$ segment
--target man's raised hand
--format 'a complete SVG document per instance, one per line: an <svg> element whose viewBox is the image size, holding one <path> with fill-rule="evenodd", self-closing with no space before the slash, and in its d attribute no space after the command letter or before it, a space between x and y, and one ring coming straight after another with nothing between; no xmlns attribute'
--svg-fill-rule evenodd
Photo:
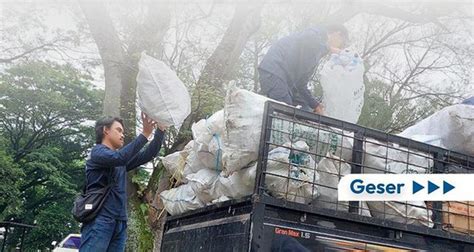
<svg viewBox="0 0 474 252"><path fill-rule="evenodd" d="M314 113L322 115L326 114L324 112L324 106L321 104L317 104L319 105L315 107L313 111Z"/></svg>
<svg viewBox="0 0 474 252"><path fill-rule="evenodd" d="M143 128L142 132L145 137L148 138L152 134L153 130L157 123L149 117L143 112L141 112L141 116L143 124Z"/></svg>

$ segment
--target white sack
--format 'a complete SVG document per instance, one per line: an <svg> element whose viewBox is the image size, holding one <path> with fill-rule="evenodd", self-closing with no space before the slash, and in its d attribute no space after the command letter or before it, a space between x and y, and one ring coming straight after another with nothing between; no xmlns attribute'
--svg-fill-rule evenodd
<svg viewBox="0 0 474 252"><path fill-rule="evenodd" d="M391 146L401 150L397 150L376 144L367 142L364 154L363 165L372 168L363 167L363 173L383 173L412 174L421 174L429 172L433 164L432 158L428 154L412 150L395 145ZM373 217L385 219L403 223L407 220L407 224L415 224L433 227L432 216L432 211L427 209L425 203L421 201L408 202L408 204L390 201L385 202L373 201L367 203ZM371 142L379 142L372 139L367 140ZM384 217L384 210L386 214ZM380 157L372 156L376 155Z"/></svg>
<svg viewBox="0 0 474 252"><path fill-rule="evenodd" d="M273 144L282 145L291 141L295 142L300 141L304 141L309 147L309 151L318 155L320 155L315 159L319 161L329 153L338 156L347 161L352 161L352 150L354 139L354 133L345 131L335 128L331 128L324 125L320 125L316 124L312 127L298 123L294 123L290 121L274 118L272 121L272 130L270 140Z"/></svg>
<svg viewBox="0 0 474 252"><path fill-rule="evenodd" d="M349 202L345 201L338 201L338 193L337 188L341 177L351 173L351 166L343 160L336 156L328 153L328 156L320 161L317 166L320 179L318 185L320 195L317 199L313 201L313 204L326 208L342 211L348 212L349 208ZM366 203L364 202L360 202L359 214L365 216L371 216L370 212Z"/></svg>
<svg viewBox="0 0 474 252"><path fill-rule="evenodd" d="M356 124L361 113L362 107L364 103L364 96L365 88L363 80L364 67L363 62L355 53L346 50L338 54L332 54L330 59L323 67L320 73L321 76L320 81L323 91L323 103L326 115L335 118Z"/></svg>
<svg viewBox="0 0 474 252"><path fill-rule="evenodd" d="M246 90L235 88L231 88L227 94L224 112L225 124L225 130L223 139L224 145L222 161L223 161L223 170L226 176L231 174L252 162L257 160L260 142L261 129L265 102L271 99L265 97ZM320 130L300 124L290 122L274 118L272 124L272 129L284 131L282 132L272 131L271 141L276 144L283 144L290 141L296 142L301 140L306 142L310 147L310 151L324 156L329 152L340 156L346 160L350 161L352 157L352 152L353 134L324 126Z"/></svg>
<svg viewBox="0 0 474 252"><path fill-rule="evenodd" d="M382 144L382 143L373 139L368 139L365 148L363 162L363 173L392 173L401 174L412 173L421 174L428 173L433 165L433 157L426 153L421 152L406 148L393 144L390 146L383 146L387 143Z"/></svg>
<svg viewBox="0 0 474 252"><path fill-rule="evenodd" d="M395 202L391 201L384 202L372 201L367 201L367 204L370 210L373 217L381 219L389 220L401 223L420 225L426 226L431 228L435 225L432 220L432 211L427 209L425 203L421 201L408 202L409 205L402 203Z"/></svg>
<svg viewBox="0 0 474 252"><path fill-rule="evenodd" d="M194 141L200 143L209 143L212 139L214 134L222 135L224 131L224 110L219 110L207 119L202 119L191 126Z"/></svg>
<svg viewBox="0 0 474 252"><path fill-rule="evenodd" d="M431 139L429 143L454 151L465 153L469 155L474 155L474 106L462 104L450 106L437 112L405 130L401 133L399 135L403 137L419 140L417 135L434 135L439 137L436 139Z"/></svg>
<svg viewBox="0 0 474 252"><path fill-rule="evenodd" d="M290 201L301 203L309 203L318 196L318 188L315 184L319 179L319 175L313 170L317 168L314 161L310 156L306 156L309 160L307 165L298 165L290 164L289 155L290 157L290 149L279 147L269 152L267 164L267 173L265 179L265 185L268 190L273 196Z"/></svg>
<svg viewBox="0 0 474 252"><path fill-rule="evenodd" d="M195 193L192 188L190 184L185 184L176 188L172 188L172 189L161 192L160 195L162 201L167 212L173 215L181 214L186 212L192 210L198 209L206 205L198 199Z"/></svg>
<svg viewBox="0 0 474 252"><path fill-rule="evenodd" d="M222 170L223 165L222 161L222 157L223 149L224 145L221 137L215 136L211 140L208 144L198 143L196 144L194 150L196 154L200 164L205 167L211 169L215 169Z"/></svg>
<svg viewBox="0 0 474 252"><path fill-rule="evenodd" d="M252 194L254 190L256 173L256 164L248 168L245 168L238 171L227 177L225 177L222 175L218 177L211 189L211 194L214 199L222 198L223 197L231 199L236 199L244 197Z"/></svg>
<svg viewBox="0 0 474 252"><path fill-rule="evenodd" d="M225 132L223 138L224 145L223 158L223 169L225 177L257 160L263 116L265 102L270 99L249 91L232 87L228 92L226 97L224 110L225 126Z"/></svg>
<svg viewBox="0 0 474 252"><path fill-rule="evenodd" d="M176 179L179 183L180 182L184 179L184 170L187 158L195 142L191 140L184 148L182 151L178 151L170 154L162 158L161 159L163 165L168 172L171 176L171 177Z"/></svg>
<svg viewBox="0 0 474 252"><path fill-rule="evenodd" d="M173 178L180 180L183 178L183 172L185 164L186 157L182 151L177 151L166 156L161 159L163 164L163 165L168 172L171 176Z"/></svg>
<svg viewBox="0 0 474 252"><path fill-rule="evenodd" d="M218 172L215 170L206 169L202 169L196 173L187 175L186 178L189 184L193 190L200 201L206 204L217 198L213 198L210 194L210 190L212 186L215 182L218 176Z"/></svg>
<svg viewBox="0 0 474 252"><path fill-rule="evenodd" d="M191 113L191 99L185 86L177 76L175 72L171 69L163 62L153 58L142 52L139 64L139 71L136 79L137 83L138 104L141 110L145 112L149 116L156 121L166 126L174 125L176 128L180 128L184 120Z"/></svg>
<svg viewBox="0 0 474 252"><path fill-rule="evenodd" d="M222 154L224 146L223 142L224 126L224 110L220 110L207 119L203 119L192 125L192 130L193 138L195 142L194 150L199 160L200 165L210 169L217 169L221 170L223 165L222 162Z"/></svg>
<svg viewBox="0 0 474 252"><path fill-rule="evenodd" d="M201 170L204 169L206 169L206 167L201 161L198 155L198 151L197 153L194 149L192 150L191 150L185 162L184 170L183 172L183 176L186 177L190 174L196 173Z"/></svg>

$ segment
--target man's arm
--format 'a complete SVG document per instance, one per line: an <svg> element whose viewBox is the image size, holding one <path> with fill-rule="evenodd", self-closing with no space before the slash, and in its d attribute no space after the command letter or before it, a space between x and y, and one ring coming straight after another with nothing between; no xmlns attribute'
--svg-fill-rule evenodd
<svg viewBox="0 0 474 252"><path fill-rule="evenodd" d="M300 45L299 46L299 57L301 61L299 65L300 65L300 75L298 81L294 85L299 95L308 106L313 110L319 106L319 102L314 97L308 88L308 84L316 69L318 64L322 57L326 54L328 50L326 44L324 36L320 30L308 29L301 33L301 38L299 38Z"/></svg>
<svg viewBox="0 0 474 252"><path fill-rule="evenodd" d="M129 171L134 169L152 160L159 152L161 148L164 138L164 132L158 129L155 132L154 138L146 148L146 149L140 152L133 157L126 165L126 170Z"/></svg>
<svg viewBox="0 0 474 252"><path fill-rule="evenodd" d="M130 143L125 146L119 150L112 150L104 145L100 145L93 149L90 160L100 165L109 167L112 166L123 166L130 162L130 161L144 146L148 142L148 138L151 134L156 123L144 113L142 111L141 116L143 124L143 129L141 134Z"/></svg>
<svg viewBox="0 0 474 252"><path fill-rule="evenodd" d="M319 106L319 102L314 98L307 86L308 81L306 81L305 84L301 84L297 86L298 90L298 92L303 100L307 103L309 107L313 110L318 106Z"/></svg>
<svg viewBox="0 0 474 252"><path fill-rule="evenodd" d="M91 154L91 161L100 165L109 167L122 166L127 164L131 158L137 154L149 140L142 134L141 134L131 142L124 147L119 150L112 150L104 145L94 148Z"/></svg>

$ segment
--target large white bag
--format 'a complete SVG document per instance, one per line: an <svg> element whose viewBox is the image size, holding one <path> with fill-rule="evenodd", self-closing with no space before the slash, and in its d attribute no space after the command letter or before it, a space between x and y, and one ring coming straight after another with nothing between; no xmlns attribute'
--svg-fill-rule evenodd
<svg viewBox="0 0 474 252"><path fill-rule="evenodd" d="M326 208L336 209L336 205L340 204L338 207L339 211L342 206L345 210L349 209L347 208L348 202L337 202L338 194L337 189L340 178L343 176L351 173L351 166L347 163L342 160L338 157L328 153L328 157L322 159L318 164L318 170L320 177L319 189L320 195L317 199L318 202L316 204Z"/></svg>
<svg viewBox="0 0 474 252"><path fill-rule="evenodd" d="M162 162L165 169L170 173L172 178L179 180L183 179L183 172L187 155L185 152L181 151L177 151L177 152L172 153L162 158L161 159Z"/></svg>
<svg viewBox="0 0 474 252"><path fill-rule="evenodd" d="M224 110L219 110L207 119L203 119L195 123L191 126L194 141L200 143L209 143L215 135L222 135L224 132Z"/></svg>
<svg viewBox="0 0 474 252"><path fill-rule="evenodd" d="M211 194L213 199L218 199L223 197L231 199L236 199L253 194L254 189L256 173L256 168L257 164L250 167L242 169L238 171L227 177L220 175L213 185L211 189Z"/></svg>
<svg viewBox="0 0 474 252"><path fill-rule="evenodd" d="M379 173L416 174L428 173L433 165L433 158L428 154L412 150L396 145L389 146L381 143L373 139L368 139L365 148L363 163L363 173ZM369 201L367 204L373 217L404 223L421 225L433 227L432 215L432 211L428 210L424 202L420 201L409 202L407 203L388 201L384 202L374 201Z"/></svg>
<svg viewBox="0 0 474 252"><path fill-rule="evenodd" d="M270 99L252 92L232 87L227 93L224 110L225 126L225 130L223 138L224 145L223 156L223 169L225 177L240 169L247 166L257 159L260 140L261 128L263 117L264 107L264 103Z"/></svg>
<svg viewBox="0 0 474 252"><path fill-rule="evenodd" d="M186 162L190 153L191 153L194 145L194 141L192 139L184 148L182 151L178 151L170 154L162 158L161 159L162 163L164 167L172 177L178 181L178 183L185 182L185 176L188 174L193 173L188 171L185 172Z"/></svg>
<svg viewBox="0 0 474 252"><path fill-rule="evenodd" d="M216 170L202 169L196 173L187 175L186 178L189 184L192 188L196 195L200 201L207 204L213 200L218 199L211 195L210 191L213 185L217 179L219 174Z"/></svg>
<svg viewBox="0 0 474 252"><path fill-rule="evenodd" d="M317 167L312 157L307 154L305 158L298 158L301 160L308 160L302 165L293 164L290 160L291 149L279 147L269 152L268 157L265 179L265 185L268 190L273 196L290 201L307 204L309 203L319 195L319 190L317 184L319 180L319 176L316 171ZM297 147L302 146L298 143L296 143Z"/></svg>
<svg viewBox="0 0 474 252"><path fill-rule="evenodd" d="M167 190L160 193L160 197L162 201L167 212L173 215L180 214L192 210L198 209L205 206L205 204L199 200L190 184L185 184L173 189Z"/></svg>
<svg viewBox="0 0 474 252"><path fill-rule="evenodd" d="M224 126L224 111L220 110L207 119L203 119L192 125L192 130L193 138L195 142L194 150L200 163L206 168L222 170L222 154L224 146L223 142Z"/></svg>
<svg viewBox="0 0 474 252"><path fill-rule="evenodd" d="M404 174L411 173L420 174L429 173L433 165L433 157L429 154L399 146L400 145L394 144L390 145L385 143L382 143L374 139L367 139L367 143L365 144L365 148L363 162L363 173L389 173Z"/></svg>
<svg viewBox="0 0 474 252"><path fill-rule="evenodd" d="M432 211L426 208L426 204L422 201L418 201L403 203L396 202L390 201L383 202L373 201L366 201L367 204L373 217L381 219L390 220L396 222L410 224L421 225L426 226L430 228L434 226L434 222L432 220Z"/></svg>
<svg viewBox="0 0 474 252"><path fill-rule="evenodd" d="M185 164L183 172L183 175L186 179L187 175L195 173L203 169L204 169L208 168L203 164L199 158L198 153L197 153L194 148L193 150L191 150L185 162Z"/></svg>
<svg viewBox="0 0 474 252"><path fill-rule="evenodd" d="M320 81L323 89L323 103L326 115L342 120L353 123L356 123L361 113L362 107L364 103L364 96L365 88L363 80L364 66L362 60L354 53L346 50L338 54L332 54L330 59L323 67L320 73L321 75Z"/></svg>
<svg viewBox="0 0 474 252"><path fill-rule="evenodd" d="M462 104L450 106L437 112L405 130L398 135L416 140L420 140L420 136L437 136L436 139L431 139L429 143L455 151L472 155L474 155L474 106Z"/></svg>
<svg viewBox="0 0 474 252"><path fill-rule="evenodd" d="M145 54L143 51L139 63L139 71L136 79L137 83L138 104L141 110L145 112L149 116L156 121L166 126L174 125L176 128L180 128L184 120L191 113L191 99L185 86L177 76L175 72L168 67L165 63Z"/></svg>
<svg viewBox="0 0 474 252"><path fill-rule="evenodd" d="M300 141L304 141L309 147L309 151L318 155L315 159L319 161L329 153L338 156L347 161L352 161L352 151L354 136L354 132L343 131L337 128L331 128L324 125L319 125L309 126L303 123L293 122L277 118L273 118L272 123L272 129L270 139L271 142L278 145L282 145L291 141L295 142Z"/></svg>
<svg viewBox="0 0 474 252"><path fill-rule="evenodd" d="M312 204L322 207L336 210L348 212L349 208L349 202L338 201L338 193L337 188L341 177L351 173L351 166L339 157L329 153L329 154L318 163L318 172L320 177L318 186L319 190L320 196L313 201ZM365 216L371 216L369 209L366 202L360 202L359 214Z"/></svg>

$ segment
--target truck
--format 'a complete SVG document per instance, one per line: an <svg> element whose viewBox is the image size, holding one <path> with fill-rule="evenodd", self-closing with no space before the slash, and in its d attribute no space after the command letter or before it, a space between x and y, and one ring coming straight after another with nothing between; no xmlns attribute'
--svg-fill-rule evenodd
<svg viewBox="0 0 474 252"><path fill-rule="evenodd" d="M53 241L51 245L55 248L51 251L54 252L75 252L79 251L81 240L81 234L68 234L63 240L58 243L57 241Z"/></svg>
<svg viewBox="0 0 474 252"><path fill-rule="evenodd" d="M441 251L445 252L474 251L474 237L470 235L474 229L474 207L468 202L378 202L368 205L364 202L337 202L337 187L326 184L330 179L339 178L344 175L339 168L337 174L323 174L321 160L331 157L337 159L340 169L343 165L353 173L470 173L474 168L474 157L380 131L269 101L265 105L253 194L243 198L224 201L178 215L166 217L162 240L161 251L370 251ZM302 154L312 157L319 166L310 171L315 180L302 182L302 175L295 175L294 171L304 172L304 168L288 169L288 174L272 172L271 166L277 162L270 157L276 148L289 148L291 158L288 167L299 167ZM303 187L310 185L313 191L317 190L321 193L276 192L269 181L279 181L281 188L289 188L298 183ZM291 143L304 139L309 146L307 150L297 150L283 143L289 139ZM323 204L320 198L324 198L328 201Z"/></svg>

